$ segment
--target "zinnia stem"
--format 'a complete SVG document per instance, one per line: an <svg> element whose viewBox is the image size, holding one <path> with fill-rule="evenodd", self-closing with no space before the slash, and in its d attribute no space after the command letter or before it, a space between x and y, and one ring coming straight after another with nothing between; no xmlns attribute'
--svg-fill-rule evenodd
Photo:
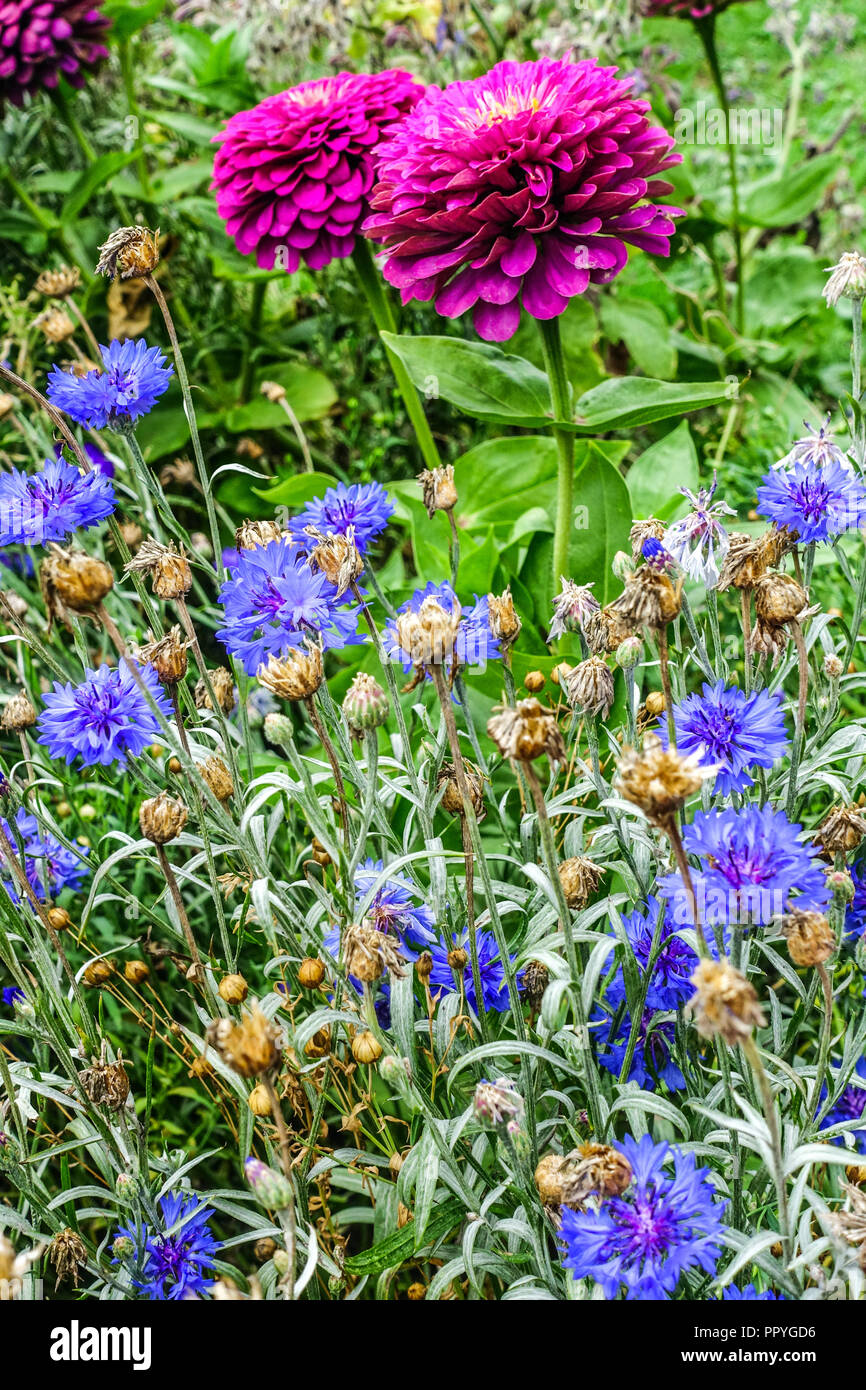
<svg viewBox="0 0 866 1390"><path fill-rule="evenodd" d="M362 236L357 236L352 256L358 278L368 302L375 325L379 332L398 333L398 327L368 243ZM431 470L441 467L441 459L427 420L421 399L401 359L386 346L386 353L412 425L420 451L427 466Z"/></svg>
<svg viewBox="0 0 866 1390"><path fill-rule="evenodd" d="M574 437L571 431L554 425L553 430L558 456L557 491L553 554L552 584L554 593L560 577L568 578L569 564L569 544L572 524L574 481ZM550 385L554 417L557 422L572 419L570 388L566 374L558 319L538 320L545 365Z"/></svg>
<svg viewBox="0 0 866 1390"><path fill-rule="evenodd" d="M708 64L724 116L725 128L725 146L728 163L731 200L731 227L734 243L736 267L736 302L735 321L738 332L742 333L744 328L744 288L742 235L735 147L731 140L730 121L730 108L717 50L715 36L715 13L693 21L704 48Z"/></svg>

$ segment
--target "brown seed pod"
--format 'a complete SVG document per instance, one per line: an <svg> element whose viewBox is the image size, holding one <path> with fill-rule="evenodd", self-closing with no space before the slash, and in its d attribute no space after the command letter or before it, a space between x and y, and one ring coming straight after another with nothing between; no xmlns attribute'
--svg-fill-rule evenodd
<svg viewBox="0 0 866 1390"><path fill-rule="evenodd" d="M236 972L222 977L218 987L218 993L225 1002L231 1005L238 1005L244 1002L249 992L249 987L244 977Z"/></svg>
<svg viewBox="0 0 866 1390"><path fill-rule="evenodd" d="M314 990L320 986L325 976L325 968L321 959L308 957L301 961L298 974L299 983L302 988L309 990Z"/></svg>
<svg viewBox="0 0 866 1390"><path fill-rule="evenodd" d="M754 989L744 976L725 959L718 961L706 958L701 960L691 980L697 991L685 1006L685 1013L694 1017L697 1030L704 1037L720 1036L732 1047L749 1036L754 1028L764 1026L765 1018Z"/></svg>
<svg viewBox="0 0 866 1390"><path fill-rule="evenodd" d="M369 1030L364 1030L353 1037L351 1046L352 1054L356 1062L363 1064L373 1064L381 1057L383 1049L375 1035Z"/></svg>
<svg viewBox="0 0 866 1390"><path fill-rule="evenodd" d="M142 226L117 228L99 248L99 257L95 272L113 279L140 278L152 273L159 262L159 228L154 232Z"/></svg>
<svg viewBox="0 0 866 1390"><path fill-rule="evenodd" d="M541 705L537 699L531 698L517 702L516 706L499 707L488 722L487 731L504 758L530 762L545 753L552 763L564 762L566 757L565 746L555 715Z"/></svg>
<svg viewBox="0 0 866 1390"><path fill-rule="evenodd" d="M163 790L157 796L142 803L139 814L139 821L141 832L151 843L162 846L178 837L188 821L188 811L183 802L170 796Z"/></svg>

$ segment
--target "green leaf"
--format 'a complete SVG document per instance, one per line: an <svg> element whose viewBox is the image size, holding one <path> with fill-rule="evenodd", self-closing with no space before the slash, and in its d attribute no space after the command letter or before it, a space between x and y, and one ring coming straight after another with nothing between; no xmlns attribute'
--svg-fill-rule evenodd
<svg viewBox="0 0 866 1390"><path fill-rule="evenodd" d="M822 304L821 293L825 278L812 252L806 246L763 257L746 282L745 291L746 316L749 330L758 333L787 327L803 316L819 312Z"/></svg>
<svg viewBox="0 0 866 1390"><path fill-rule="evenodd" d="M798 168L760 180L746 190L742 203L743 219L761 227L781 227L800 222L820 204L825 188L839 168L839 156L833 152L807 161Z"/></svg>
<svg viewBox="0 0 866 1390"><path fill-rule="evenodd" d="M158 110L150 109L147 114L149 121L153 121L179 135L190 143L202 146L210 146L215 133L214 124L187 112Z"/></svg>
<svg viewBox="0 0 866 1390"><path fill-rule="evenodd" d="M459 495L458 524L461 530L485 531L491 526L501 545L506 546L523 535L528 528L537 529L539 522L539 510L549 518L542 527L552 531L556 488L556 444L550 436L520 436L488 440L463 455L455 464L455 480Z"/></svg>
<svg viewBox="0 0 866 1390"><path fill-rule="evenodd" d="M353 1275L375 1275L387 1269L397 1267L418 1252L413 1221L369 1249L345 1260L345 1268ZM465 1219L465 1208L458 1198L451 1198L434 1211L429 1220L424 1235L425 1245L432 1245Z"/></svg>
<svg viewBox="0 0 866 1390"><path fill-rule="evenodd" d="M329 378L319 371L296 362L289 362L266 370L256 376L251 400L247 404L230 406L224 416L225 427L234 434L264 429L291 428L289 419L280 405L265 399L260 393L261 382L267 380L274 381L286 389L288 403L300 422L323 418L337 401L337 392Z"/></svg>
<svg viewBox="0 0 866 1390"><path fill-rule="evenodd" d="M653 516L666 521L671 519L684 501L679 489L685 486L695 492L699 485L698 460L688 423L684 420L666 435L654 443L637 458L628 471L626 480L635 519Z"/></svg>
<svg viewBox="0 0 866 1390"><path fill-rule="evenodd" d="M322 497L327 489L334 486L336 480L331 476L316 472L307 472L283 478L272 488L253 488L252 491L259 497L275 505L285 506L291 510L302 509L312 499Z"/></svg>
<svg viewBox="0 0 866 1390"><path fill-rule="evenodd" d="M677 373L677 352L670 339L670 325L661 310L648 300L633 297L617 296L603 299L601 305L601 317L604 330L612 342L623 341L637 366L649 377L671 380Z"/></svg>
<svg viewBox="0 0 866 1390"><path fill-rule="evenodd" d="M136 150L117 150L101 155L90 164L73 186L63 204L61 215L61 223L74 219L82 210L96 193L103 191L113 176L128 165L136 156Z"/></svg>
<svg viewBox="0 0 866 1390"><path fill-rule="evenodd" d="M529 426L552 421L553 417L548 381L545 374L523 358L512 356L489 344L446 337L395 335L383 332L381 336L386 345L403 363L416 387L428 397L441 397L475 418L487 421Z"/></svg>
<svg viewBox="0 0 866 1390"><path fill-rule="evenodd" d="M624 429L668 418L725 402L729 388L725 382L696 382L676 383L660 381L644 377L611 377L583 395L577 402L576 411L577 430L582 433L594 433L609 429Z"/></svg>
<svg viewBox="0 0 866 1390"><path fill-rule="evenodd" d="M126 40L157 18L166 7L167 0L145 0L140 4L130 3L130 0L105 0L102 6L102 13L112 21L111 38L122 41Z"/></svg>
<svg viewBox="0 0 866 1390"><path fill-rule="evenodd" d="M478 545L467 538L461 542L460 560L458 569L457 586L461 594L475 594L482 595L491 591L494 573L499 562L500 548L495 541L493 528L489 527L485 537Z"/></svg>

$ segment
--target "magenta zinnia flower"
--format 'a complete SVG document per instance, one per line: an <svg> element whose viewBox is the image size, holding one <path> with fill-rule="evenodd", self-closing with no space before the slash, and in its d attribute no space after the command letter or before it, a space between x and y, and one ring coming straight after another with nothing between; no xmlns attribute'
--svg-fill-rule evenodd
<svg viewBox="0 0 866 1390"><path fill-rule="evenodd" d="M643 0L642 10L645 16L653 18L667 16L701 19L719 13L728 7L735 0Z"/></svg>
<svg viewBox="0 0 866 1390"><path fill-rule="evenodd" d="M7 101L21 107L25 95L43 89L56 87L61 76L74 87L82 87L84 80L83 68L94 65L108 55L102 40L111 23L91 0L0 0L0 112Z"/></svg>
<svg viewBox="0 0 866 1390"><path fill-rule="evenodd" d="M260 268L280 267L294 273L303 257L310 269L321 269L333 259L350 255L367 207L366 200L372 186L378 147L397 121L419 100L425 89L407 72L394 69L375 74L342 73L301 85L270 97L252 109L234 115L214 141L222 143L215 159L213 183L218 211L241 254L255 253Z"/></svg>
<svg viewBox="0 0 866 1390"><path fill-rule="evenodd" d="M671 186L655 177L678 160L670 135L647 121L648 104L630 95L630 80L594 63L545 59L527 63L501 62L482 78L429 89L382 148L365 234L385 247L384 277L401 290L403 301L432 299L439 314L454 318L470 308L480 337L499 342L514 335L522 307L536 319L554 319L591 283L609 283L626 264L626 242L658 255L667 255L678 209L656 204L655 198L671 193Z"/></svg>

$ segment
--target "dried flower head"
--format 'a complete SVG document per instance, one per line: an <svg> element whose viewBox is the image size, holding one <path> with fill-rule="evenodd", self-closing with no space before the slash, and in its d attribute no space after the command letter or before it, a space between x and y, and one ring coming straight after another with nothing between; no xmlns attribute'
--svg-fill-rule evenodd
<svg viewBox="0 0 866 1390"><path fill-rule="evenodd" d="M528 1002L533 1013L537 1014L541 1007L544 995L550 979L549 969L543 962L531 959L523 969L520 990L521 996Z"/></svg>
<svg viewBox="0 0 866 1390"><path fill-rule="evenodd" d="M0 727L7 731L20 732L34 725L37 718L36 711L27 694L23 690L18 694L13 696L5 703L0 720Z"/></svg>
<svg viewBox="0 0 866 1390"><path fill-rule="evenodd" d="M183 548L177 549L172 541L166 545L149 536L141 544L136 554L124 567L127 573L146 573L150 575L154 592L160 598L165 600L185 598L192 585L192 572Z"/></svg>
<svg viewBox="0 0 866 1390"><path fill-rule="evenodd" d="M206 1035L207 1041L227 1065L238 1074L249 1079L269 1073L278 1065L283 1045L283 1037L280 1028L267 1018L256 1002L250 1011L244 1014L238 1023L226 1017L209 1023Z"/></svg>
<svg viewBox="0 0 866 1390"><path fill-rule="evenodd" d="M543 707L537 699L531 697L517 702L515 707L505 706L496 710L487 725L487 732L504 758L530 762L545 753L552 763L564 762L566 757L565 745L555 714Z"/></svg>
<svg viewBox="0 0 866 1390"><path fill-rule="evenodd" d="M826 855L847 854L856 849L866 836L866 819L860 807L853 805L832 808L819 826L814 837L814 842Z"/></svg>
<svg viewBox="0 0 866 1390"><path fill-rule="evenodd" d="M804 588L792 576L776 572L768 572L756 581L754 592L756 614L759 620L772 626L781 626L788 622L797 620L808 606L808 596Z"/></svg>
<svg viewBox="0 0 866 1390"><path fill-rule="evenodd" d="M188 663L187 654L188 643L183 641L179 627L175 625L161 638L151 642L140 648L137 653L137 659L142 663L152 666L162 684L169 687L177 685L186 675Z"/></svg>
<svg viewBox="0 0 866 1390"><path fill-rule="evenodd" d="M843 254L838 262L832 267L827 268L829 278L822 292L828 306L833 308L842 297L861 301L866 295L866 258L855 250Z"/></svg>
<svg viewBox="0 0 866 1390"><path fill-rule="evenodd" d="M520 1123L524 1113L524 1101L517 1089L515 1082L508 1078L500 1077L493 1081L482 1081L475 1088L473 1109L476 1119L482 1123L496 1128L514 1121Z"/></svg>
<svg viewBox="0 0 866 1390"><path fill-rule="evenodd" d="M81 277L79 267L73 267L63 264L55 269L46 269L40 272L34 286L35 291L49 298L56 299L63 299L72 294L79 286Z"/></svg>
<svg viewBox="0 0 866 1390"><path fill-rule="evenodd" d="M646 540L662 540L666 531L666 524L657 518L651 517L645 519L635 520L631 527L629 535L632 553L632 558L636 563L643 558L643 547Z"/></svg>
<svg viewBox="0 0 866 1390"><path fill-rule="evenodd" d="M430 595L422 600L417 609L408 608L398 613L394 621L399 647L407 654L416 670L445 665L453 660L455 653L455 643L462 616L462 610L458 600L454 596L450 612L437 597Z"/></svg>
<svg viewBox="0 0 866 1390"><path fill-rule="evenodd" d="M51 545L49 554L40 566L40 584L50 623L56 618L68 623L68 613L83 614L93 612L112 589L114 581L111 569L104 561L79 550L66 550L57 545Z"/></svg>
<svg viewBox="0 0 866 1390"><path fill-rule="evenodd" d="M345 532L323 533L313 526L305 527L305 533L317 542L309 552L308 562L313 571L320 571L336 588L336 598L340 599L364 571L364 561L355 542L354 526L348 525Z"/></svg>
<svg viewBox="0 0 866 1390"><path fill-rule="evenodd" d="M405 973L405 961L401 955L398 946L389 934L381 931L367 918L351 925L344 931L342 943L344 963L349 974L364 983L372 983L389 970L395 978L402 978Z"/></svg>
<svg viewBox="0 0 866 1390"><path fill-rule="evenodd" d="M837 945L835 934L826 916L818 911L794 909L782 919L782 933L786 940L790 957L794 964L805 967L819 965L835 953Z"/></svg>
<svg viewBox="0 0 866 1390"><path fill-rule="evenodd" d="M522 627L521 621L515 610L510 587L499 596L488 594L489 623L491 631L503 651L512 646L516 641Z"/></svg>
<svg viewBox="0 0 866 1390"><path fill-rule="evenodd" d="M197 765L197 770L213 795L221 803L227 802L234 794L234 785L230 772L223 760L216 755L209 755L203 762Z"/></svg>
<svg viewBox="0 0 866 1390"><path fill-rule="evenodd" d="M592 595L593 581L585 585L579 585L561 576L561 593L555 597L553 604L553 619L550 626L548 637L551 642L568 632L584 628L587 620L592 614L597 613L600 607L598 600Z"/></svg>
<svg viewBox="0 0 866 1390"><path fill-rule="evenodd" d="M87 1260L86 1246L80 1236L67 1226L55 1236L48 1246L48 1254L56 1274L55 1290L68 1278L76 1289L78 1285L78 1272L80 1267L86 1266Z"/></svg>
<svg viewBox="0 0 866 1390"><path fill-rule="evenodd" d="M685 1012L694 1017L697 1030L704 1038L720 1036L732 1047L749 1036L754 1028L764 1026L765 1018L754 989L744 976L724 958L718 961L706 958L701 960L691 980L697 992L686 1004Z"/></svg>
<svg viewBox="0 0 866 1390"><path fill-rule="evenodd" d="M620 795L640 808L651 822L665 829L687 800L699 790L704 780L717 774L718 768L715 764L701 765L701 752L683 756L676 749L665 748L657 735L648 733L644 739L642 750L626 749L619 765L615 786Z"/></svg>
<svg viewBox="0 0 866 1390"><path fill-rule="evenodd" d="M321 686L324 678L322 651L317 645L310 645L305 649L291 648L281 657L270 655L266 663L259 666L257 676L259 683L278 697L290 701L309 700Z"/></svg>
<svg viewBox="0 0 866 1390"><path fill-rule="evenodd" d="M458 496L454 480L454 468L451 464L437 467L432 470L426 469L416 476L421 485L424 505L431 520L438 511L451 511L457 503Z"/></svg>
<svg viewBox="0 0 866 1390"><path fill-rule="evenodd" d="M599 656L591 656L571 669L565 680L565 687L568 698L573 707L581 713L595 715L601 713L606 719L615 698L613 674L604 659Z"/></svg>
<svg viewBox="0 0 866 1390"><path fill-rule="evenodd" d="M573 909L582 909L595 891L603 875L602 868L586 857L576 856L561 862L558 867L559 876L568 906Z"/></svg>
<svg viewBox="0 0 866 1390"><path fill-rule="evenodd" d="M60 344L73 336L77 327L74 322L64 309L58 306L50 306L33 319L33 327L39 329L44 335L46 342L53 344Z"/></svg>
<svg viewBox="0 0 866 1390"><path fill-rule="evenodd" d="M382 1045L370 1030L365 1030L352 1037L351 1049L354 1060L359 1063L368 1065L376 1062L382 1056L383 1050Z"/></svg>
<svg viewBox="0 0 866 1390"><path fill-rule="evenodd" d="M159 228L154 232L140 226L118 228L99 248L99 257L96 267L96 273L123 280L142 277L152 273L159 262Z"/></svg>
<svg viewBox="0 0 866 1390"><path fill-rule="evenodd" d="M153 844L163 845L172 841L181 833L187 823L188 811L183 802L170 796L163 790L158 795L143 802L139 814L139 823L142 834Z"/></svg>
<svg viewBox="0 0 866 1390"><path fill-rule="evenodd" d="M644 564L627 578L623 592L610 606L634 627L646 627L658 632L678 616L681 608L681 581L675 586L667 575L652 565Z"/></svg>
<svg viewBox="0 0 866 1390"><path fill-rule="evenodd" d="M235 531L235 545L240 550L254 550L258 547L266 546L271 542L282 538L284 533L276 520L266 519L245 519Z"/></svg>
<svg viewBox="0 0 866 1390"><path fill-rule="evenodd" d="M218 988L219 995L227 1004L236 1005L243 1003L248 994L248 984L244 977L237 973L230 973L221 978Z"/></svg>
<svg viewBox="0 0 866 1390"><path fill-rule="evenodd" d="M590 651L597 656L614 653L624 640L634 635L634 629L623 613L617 610L612 604L605 608L590 612L583 622L582 629Z"/></svg>
<svg viewBox="0 0 866 1390"><path fill-rule="evenodd" d="M197 710L211 710L213 706L211 696L211 691L219 707L225 715L231 715L237 702L234 679L231 672L226 667L217 667L209 672L207 681L202 675L196 683L194 694L194 700Z"/></svg>
<svg viewBox="0 0 866 1390"><path fill-rule="evenodd" d="M547 1154L540 1162L535 1173L536 1185L543 1202L548 1205L563 1205L580 1211L589 1198L594 1196L601 1200L620 1196L629 1186L633 1177L633 1170L626 1155L609 1145L586 1143L564 1155Z"/></svg>
<svg viewBox="0 0 866 1390"><path fill-rule="evenodd" d="M463 815L464 811L463 801L454 763L449 761L443 763L437 776L437 791L442 791L441 807L450 814ZM481 821L486 813L484 802L484 776L475 765L464 759L463 764L469 799L477 819Z"/></svg>
<svg viewBox="0 0 866 1390"><path fill-rule="evenodd" d="M103 1044L101 1056L93 1060L90 1067L79 1073L79 1081L87 1097L93 1104L102 1105L113 1111L119 1111L125 1105L130 1089L129 1079L120 1053L114 1062L106 1062L106 1049Z"/></svg>
<svg viewBox="0 0 866 1390"><path fill-rule="evenodd" d="M717 587L719 591L725 591L732 587L739 589L751 589L766 570L768 561L766 550L760 540L743 533L733 532L729 534L729 546L721 570Z"/></svg>

